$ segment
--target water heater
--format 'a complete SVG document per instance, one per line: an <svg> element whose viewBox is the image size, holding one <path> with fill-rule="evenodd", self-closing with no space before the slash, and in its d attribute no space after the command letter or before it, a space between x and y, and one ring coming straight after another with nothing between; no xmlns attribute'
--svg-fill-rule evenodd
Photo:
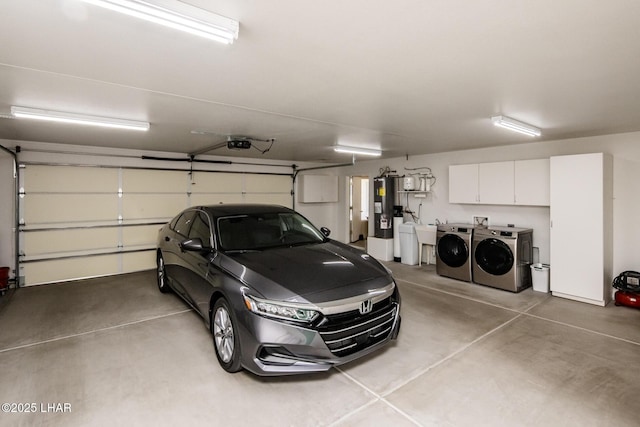
<svg viewBox="0 0 640 427"><path fill-rule="evenodd" d="M377 238L393 238L393 211L395 196L395 178L391 177L379 177L374 179L374 236Z"/></svg>

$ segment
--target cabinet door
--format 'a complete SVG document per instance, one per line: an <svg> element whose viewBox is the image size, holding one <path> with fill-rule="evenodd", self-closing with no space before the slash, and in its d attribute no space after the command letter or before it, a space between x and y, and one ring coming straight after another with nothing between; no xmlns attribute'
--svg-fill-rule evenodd
<svg viewBox="0 0 640 427"><path fill-rule="evenodd" d="M550 159L536 159L534 160L527 160L515 161L514 168L514 181L515 205L543 206L549 206L550 202L550 183Z"/></svg>
<svg viewBox="0 0 640 427"><path fill-rule="evenodd" d="M514 161L505 162L483 163L479 165L479 202L483 204L505 204L510 205L514 204Z"/></svg>
<svg viewBox="0 0 640 427"><path fill-rule="evenodd" d="M478 164L468 164L464 165L449 165L449 203L478 203Z"/></svg>
<svg viewBox="0 0 640 427"><path fill-rule="evenodd" d="M550 161L550 204L551 221L550 244L550 288L554 295L576 299L597 304L604 305L603 295L606 284L603 279L604 257L603 224L603 160L602 153L552 157Z"/></svg>
<svg viewBox="0 0 640 427"><path fill-rule="evenodd" d="M301 191L300 200L303 203L313 203L334 202L338 201L338 176L322 175L301 175L300 180Z"/></svg>

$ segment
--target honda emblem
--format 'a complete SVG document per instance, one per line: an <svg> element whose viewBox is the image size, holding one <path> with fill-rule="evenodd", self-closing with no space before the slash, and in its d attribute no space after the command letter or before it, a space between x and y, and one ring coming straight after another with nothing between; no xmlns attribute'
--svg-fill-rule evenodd
<svg viewBox="0 0 640 427"><path fill-rule="evenodd" d="M371 312L373 308L373 303L371 299L369 299L361 302L359 309L360 314L367 314Z"/></svg>

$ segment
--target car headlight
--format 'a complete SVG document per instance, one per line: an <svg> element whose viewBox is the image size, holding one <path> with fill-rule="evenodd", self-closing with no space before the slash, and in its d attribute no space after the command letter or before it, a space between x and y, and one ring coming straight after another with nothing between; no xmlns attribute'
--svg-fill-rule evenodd
<svg viewBox="0 0 640 427"><path fill-rule="evenodd" d="M302 305L291 304L291 305L280 302L276 302L260 299L252 296L244 295L245 306L252 312L266 316L282 319L304 322L311 322L319 315L318 312Z"/></svg>

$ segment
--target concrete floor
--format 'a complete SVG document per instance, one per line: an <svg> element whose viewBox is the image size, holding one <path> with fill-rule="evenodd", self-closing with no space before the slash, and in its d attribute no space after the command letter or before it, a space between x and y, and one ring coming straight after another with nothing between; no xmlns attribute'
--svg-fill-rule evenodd
<svg viewBox="0 0 640 427"><path fill-rule="evenodd" d="M156 290L154 271L22 289L0 300L0 403L30 404L35 413L0 413L0 425L56 426L123 425L315 426L320 425L347 426L639 426L637 407L640 394L640 310L611 306L603 308L556 298L529 290L516 294L438 277L433 266L407 266L389 262L401 289L403 323L399 341L380 352L321 375L262 379L247 373L227 374L217 364L209 334L202 321L173 294L163 295Z"/></svg>

